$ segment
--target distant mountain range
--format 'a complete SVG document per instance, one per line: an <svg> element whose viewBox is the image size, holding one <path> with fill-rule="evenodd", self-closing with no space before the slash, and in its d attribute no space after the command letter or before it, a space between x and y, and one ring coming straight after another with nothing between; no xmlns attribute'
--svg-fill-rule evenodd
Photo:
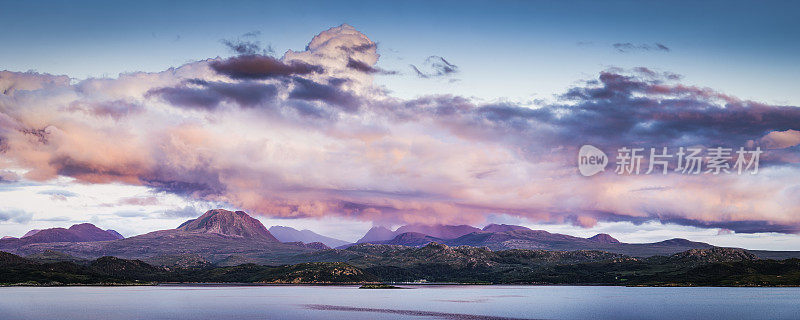
<svg viewBox="0 0 800 320"><path fill-rule="evenodd" d="M658 255L670 255L692 249L705 249L714 248L711 244L676 238L653 243L623 243L607 234L600 234L587 238L583 238L539 230L535 230L522 226L502 224L491 224L481 229L463 225L435 225L431 226L413 225L403 226L394 231L384 227L378 226L372 228L356 243L365 243L395 245L418 247L431 243L437 243L455 246L485 247L494 250L523 249L560 251L597 250L637 257L646 257ZM800 258L800 251L778 251L750 250L760 257L772 259ZM354 244L349 244L337 248L342 250Z"/></svg>
<svg viewBox="0 0 800 320"><path fill-rule="evenodd" d="M319 242L324 244L328 247L333 248L349 244L349 242L321 235L309 230L298 230L290 227L282 226L273 226L268 229L270 233L281 242L299 242L308 243Z"/></svg>
<svg viewBox="0 0 800 320"><path fill-rule="evenodd" d="M352 251L336 250L329 247L348 248L355 245L306 230L299 231L290 227L274 226L269 230L258 220L244 212L214 209L195 219L188 220L174 229L161 230L124 239L112 230L103 230L91 224L78 224L67 229L55 228L31 232L21 239L0 239L0 250L20 255L41 257L46 260L96 259L106 255L127 259L140 259L155 265L170 266L238 265L244 263L271 264L290 264L307 261L312 253L318 257L308 261L345 262L352 255ZM598 234L588 239L512 225L492 224L480 229L466 225L413 225L400 226L395 232L381 226L372 228L360 239L361 245L368 244L398 248L423 247L433 243L455 247L485 248L494 251L517 249L556 251L569 251L590 250L633 257L667 256L693 249L715 249L711 244L680 239L674 239L651 243L622 243L608 234ZM780 259L800 256L800 252L788 251L747 251L761 258Z"/></svg>
<svg viewBox="0 0 800 320"><path fill-rule="evenodd" d="M434 238L447 239L456 238L468 234L481 231L481 229L472 226L464 225L430 225L413 224L402 226L393 231L381 226L374 227L367 232L364 237L358 240L357 243L372 243L391 240L404 233L417 233L427 235Z"/></svg>
<svg viewBox="0 0 800 320"><path fill-rule="evenodd" d="M84 242L63 241L59 242L20 244L6 243L0 240L0 250L23 255L36 254L50 250L85 259L94 259L104 256L112 256L129 259L140 259L153 262L198 260L217 263L227 259L241 262L282 263L290 256L320 249L307 246L302 243L281 243L258 220L251 217L242 211L232 211L217 209L208 211L198 218L189 220L174 229L156 231L128 238L106 241ZM41 234L44 230L30 237Z"/></svg>

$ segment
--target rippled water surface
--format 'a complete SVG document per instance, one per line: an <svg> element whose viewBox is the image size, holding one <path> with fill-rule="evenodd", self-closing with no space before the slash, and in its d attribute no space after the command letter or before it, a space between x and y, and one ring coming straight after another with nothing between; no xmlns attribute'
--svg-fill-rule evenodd
<svg viewBox="0 0 800 320"><path fill-rule="evenodd" d="M800 319L800 288L644 288L555 286L429 286L410 286L404 290L379 289L367 290L351 286L166 286L144 287L0 287L0 319L349 319L566 319Z"/></svg>

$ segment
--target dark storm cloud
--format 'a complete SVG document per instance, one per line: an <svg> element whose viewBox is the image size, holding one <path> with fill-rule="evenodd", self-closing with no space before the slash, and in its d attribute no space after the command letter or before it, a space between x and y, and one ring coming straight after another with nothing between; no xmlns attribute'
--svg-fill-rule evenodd
<svg viewBox="0 0 800 320"><path fill-rule="evenodd" d="M260 55L248 54L230 58L220 61L215 61L210 64L211 68L220 74L228 76L234 79L267 79L285 76L296 75L305 75L315 73L319 74L324 72L323 66L313 65L298 61L293 61L285 63L273 57L265 55Z"/></svg>
<svg viewBox="0 0 800 320"><path fill-rule="evenodd" d="M384 70L379 68L373 67L361 61L354 59L350 57L347 64L348 68L362 72L372 74L376 74L393 75L399 72Z"/></svg>
<svg viewBox="0 0 800 320"><path fill-rule="evenodd" d="M310 101L319 101L327 103L331 105L337 106L344 111L349 112L354 112L359 109L361 102L358 97L351 93L334 86L320 83L302 78L296 77L293 79L295 86L289 94L289 98Z"/></svg>
<svg viewBox="0 0 800 320"><path fill-rule="evenodd" d="M737 233L758 233L771 232L793 234L800 232L800 225L773 223L775 222L756 220L734 221L706 221L682 218L667 218L658 220L664 223L671 223L702 228L718 228L726 230L731 230Z"/></svg>
<svg viewBox="0 0 800 320"><path fill-rule="evenodd" d="M365 53L377 49L377 44L373 43L366 43L362 44L353 46L339 46L338 48L344 51L349 54L358 53Z"/></svg>
<svg viewBox="0 0 800 320"><path fill-rule="evenodd" d="M473 105L465 100L447 96L431 97L413 100L391 109L396 113L403 113L414 118L427 117L437 119L457 132L474 138L491 140L502 136L528 145L528 139L535 139L549 146L574 146L586 143L609 147L632 146L660 146L721 145L733 147L743 146L750 140L757 140L769 132L800 129L800 107L780 106L736 99L709 89L666 83L675 76L660 74L626 74L608 71L600 73L599 79L587 81L584 85L573 87L560 96L561 102L532 108L513 104L497 104Z"/></svg>
<svg viewBox="0 0 800 320"><path fill-rule="evenodd" d="M151 90L146 94L149 96L157 96L176 106L199 109L212 110L218 107L221 102L226 101L231 101L242 107L254 107L272 99L276 96L278 90L276 85L253 82L225 83L227 82L212 82L201 80L191 80L178 87L168 87Z"/></svg>
<svg viewBox="0 0 800 320"><path fill-rule="evenodd" d="M580 137L600 136L619 143L662 145L682 141L686 143L740 145L752 139L757 139L771 131L800 128L800 109L789 106L779 106L740 100L716 92L711 89L664 83L660 80L645 79L639 76L607 72L602 72L596 85L589 85L570 89L562 98L575 104L555 105L547 108L552 117L549 123L557 124Z"/></svg>
<svg viewBox="0 0 800 320"><path fill-rule="evenodd" d="M165 177L161 177L148 179L142 179L144 185L151 187L158 191L166 192L184 196L195 196L218 195L224 192L225 186L218 180L201 181L205 178L199 177L187 177L183 180L179 179L169 180ZM209 174L209 178L213 179L214 174Z"/></svg>
<svg viewBox="0 0 800 320"><path fill-rule="evenodd" d="M658 222L664 224L672 224L709 229L721 229L731 231L738 233L757 233L770 232L791 234L800 232L800 225L776 223L771 221L757 220L721 221L711 221L696 219L684 218L677 214L654 213L643 216L634 216L624 215L612 212L602 211L588 211L581 214L588 216L600 221L617 222L630 222L635 225L639 225L650 222Z"/></svg>

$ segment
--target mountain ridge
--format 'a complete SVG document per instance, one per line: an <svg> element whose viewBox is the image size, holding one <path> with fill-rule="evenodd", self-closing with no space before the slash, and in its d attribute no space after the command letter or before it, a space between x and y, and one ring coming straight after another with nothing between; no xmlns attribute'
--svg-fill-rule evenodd
<svg viewBox="0 0 800 320"><path fill-rule="evenodd" d="M12 238L0 239L0 248L4 248L16 246L21 246L29 244L42 243L73 242L86 242L118 240L121 235L112 230L103 230L90 223L73 224L68 228L64 228L34 229L27 232L22 238Z"/></svg>

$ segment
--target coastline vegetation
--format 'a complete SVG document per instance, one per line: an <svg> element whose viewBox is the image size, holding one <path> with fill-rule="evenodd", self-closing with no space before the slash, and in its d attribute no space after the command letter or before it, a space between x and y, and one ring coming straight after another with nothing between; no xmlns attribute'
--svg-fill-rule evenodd
<svg viewBox="0 0 800 320"><path fill-rule="evenodd" d="M8 286L117 285L194 284L212 283L219 284L312 284L325 285L362 284L364 289L393 288L389 283L423 284L427 283L480 284L561 285L671 286L800 286L800 259L770 260L753 258L733 249L692 250L674 255L639 258L613 256L609 258L594 252L580 254L583 259L576 259L576 254L566 255L562 252L540 252L513 250L483 256L473 255L459 256L453 248L431 245L417 249L402 257L387 251L382 259L340 261L312 262L273 266L248 263L235 266L164 267L151 265L142 261L103 257L93 260L61 261L39 261L0 251L0 285Z"/></svg>

